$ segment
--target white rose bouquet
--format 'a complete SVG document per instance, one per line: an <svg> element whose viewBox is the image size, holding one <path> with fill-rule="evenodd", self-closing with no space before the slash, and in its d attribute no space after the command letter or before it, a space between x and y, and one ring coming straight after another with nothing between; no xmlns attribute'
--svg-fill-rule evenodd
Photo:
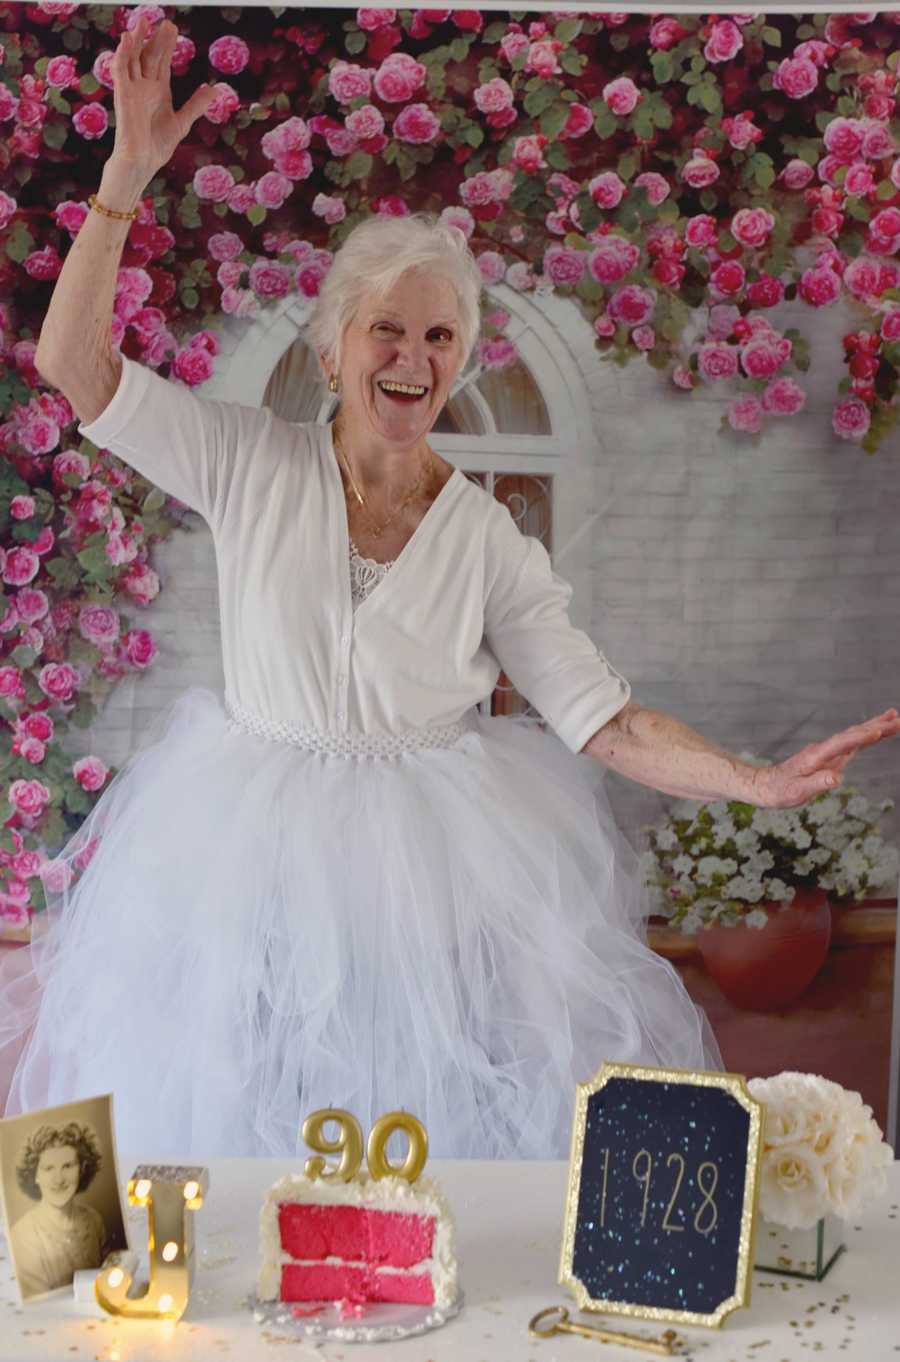
<svg viewBox="0 0 900 1362"><path fill-rule="evenodd" d="M791 1228L807 1229L829 1212L845 1220L855 1215L866 1201L886 1190L885 1168L893 1159L893 1149L882 1140L882 1133L860 1095L818 1075L786 1071L772 1077L750 1079L747 1085L753 1097L765 1104L766 1118L760 1169L759 1210L768 1221Z"/></svg>
<svg viewBox="0 0 900 1362"><path fill-rule="evenodd" d="M644 885L655 891L652 909L689 934L707 924L764 926L768 916L758 903L792 901L797 887L825 888L833 901L851 900L881 886L895 886L900 872L900 852L877 835L881 814L895 807L890 798L875 806L850 784L792 809L769 810L736 800L705 803L684 799L673 802L671 812L658 825L643 825L651 847L641 855ZM757 766L767 764L751 754L741 753L742 759Z"/></svg>

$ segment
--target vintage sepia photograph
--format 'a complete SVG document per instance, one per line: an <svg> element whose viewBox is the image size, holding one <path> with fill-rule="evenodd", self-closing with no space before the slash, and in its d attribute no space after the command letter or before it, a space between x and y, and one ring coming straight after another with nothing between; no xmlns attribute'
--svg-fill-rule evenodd
<svg viewBox="0 0 900 1362"><path fill-rule="evenodd" d="M129 1247L119 1190L110 1094L77 1101L0 1121L0 1175L7 1242L22 1302L27 1303L70 1288L75 1271L100 1267L108 1253Z"/></svg>

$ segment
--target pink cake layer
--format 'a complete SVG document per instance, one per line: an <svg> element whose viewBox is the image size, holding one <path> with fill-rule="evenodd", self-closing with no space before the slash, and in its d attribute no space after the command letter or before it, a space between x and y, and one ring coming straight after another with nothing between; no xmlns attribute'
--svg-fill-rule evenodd
<svg viewBox="0 0 900 1362"><path fill-rule="evenodd" d="M411 1267L431 1257L435 1226L433 1217L407 1213L369 1209L353 1206L281 1202L278 1208L280 1237L283 1250L293 1258L306 1261L337 1257L345 1261L402 1268Z"/></svg>
<svg viewBox="0 0 900 1362"><path fill-rule="evenodd" d="M409 1273L380 1271L376 1268L357 1265L317 1263L313 1264L283 1264L280 1297L282 1301L323 1301L347 1299L354 1303L372 1302L402 1304L430 1305L434 1303L433 1286L429 1272Z"/></svg>

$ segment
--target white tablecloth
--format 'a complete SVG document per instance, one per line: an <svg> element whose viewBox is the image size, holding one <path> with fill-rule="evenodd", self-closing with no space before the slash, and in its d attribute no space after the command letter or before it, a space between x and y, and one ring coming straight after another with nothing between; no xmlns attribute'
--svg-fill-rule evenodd
<svg viewBox="0 0 900 1362"><path fill-rule="evenodd" d="M300 1166L287 1160L230 1160L210 1162L210 1196L197 1218L197 1273L188 1312L176 1326L116 1320L78 1315L69 1296L26 1307L19 1306L6 1250L0 1263L0 1362L125 1362L223 1359L243 1362L284 1357L292 1362L574 1362L597 1358L650 1356L567 1336L538 1342L528 1337L527 1320L542 1307L568 1302L556 1282L567 1171L564 1162L500 1162L430 1161L428 1172L441 1180L458 1220L461 1279L467 1301L461 1314L438 1331L399 1342L379 1345L286 1342L259 1326L244 1301L256 1278L258 1209L266 1189L279 1176ZM900 1163L891 1167L888 1197L847 1228L847 1250L821 1284L755 1273L751 1306L730 1316L721 1330L680 1329L690 1342L689 1357L708 1362L900 1362ZM125 1178L142 1158L120 1157L120 1170ZM130 1210L130 1220L140 1244L143 1212ZM629 1322L609 1318L610 1327L633 1327Z"/></svg>

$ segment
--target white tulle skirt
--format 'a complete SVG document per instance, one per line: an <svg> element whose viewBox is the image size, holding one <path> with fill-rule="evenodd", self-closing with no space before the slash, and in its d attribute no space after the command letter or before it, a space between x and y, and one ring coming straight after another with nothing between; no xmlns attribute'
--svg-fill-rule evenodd
<svg viewBox="0 0 900 1362"><path fill-rule="evenodd" d="M215 692L192 686L159 716L58 859L69 863L93 836L100 842L84 872L51 898L30 949L10 953L0 985L0 1042L12 1047L34 1025L14 1075L6 1114L112 1091L118 1146L154 1158L301 1153L304 1116L327 1105L348 1108L367 1129L380 1114L403 1107L426 1122L432 1155L448 1157L567 1157L576 1082L591 1078L604 1059L690 1068L722 1068L712 1031L674 972L641 938L646 901L635 852L614 824L600 768L532 725L479 715L456 745L376 759L325 755L235 729Z"/></svg>

